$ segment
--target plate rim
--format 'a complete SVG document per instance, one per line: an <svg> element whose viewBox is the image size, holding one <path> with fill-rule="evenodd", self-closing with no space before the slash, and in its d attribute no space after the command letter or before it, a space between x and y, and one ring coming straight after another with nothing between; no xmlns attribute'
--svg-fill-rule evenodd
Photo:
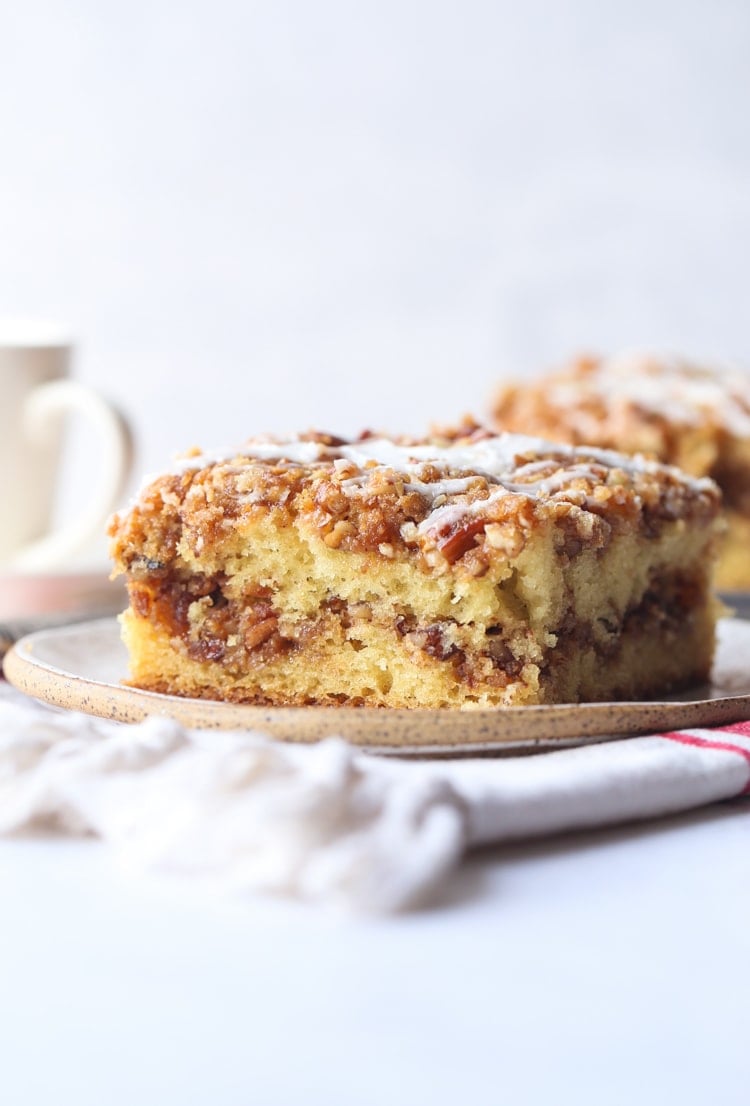
<svg viewBox="0 0 750 1106"><path fill-rule="evenodd" d="M750 693L686 700L656 700L536 705L465 710L318 706L271 707L174 696L94 679L52 663L35 654L35 648L55 638L79 638L92 631L114 634L118 619L109 617L36 631L17 641L4 659L4 674L13 687L46 703L116 721L138 722L152 715L167 716L196 729L252 729L284 740L309 742L336 735L370 751L430 755L551 749L673 729L725 724L750 719ZM468 729L473 735L462 739L455 731ZM523 734L530 724L534 734Z"/></svg>

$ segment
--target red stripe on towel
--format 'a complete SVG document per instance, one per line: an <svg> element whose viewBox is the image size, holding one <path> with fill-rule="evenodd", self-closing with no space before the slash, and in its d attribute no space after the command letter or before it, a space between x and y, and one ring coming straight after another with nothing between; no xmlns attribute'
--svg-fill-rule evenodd
<svg viewBox="0 0 750 1106"><path fill-rule="evenodd" d="M720 728L720 732L729 733L733 733L750 738L750 720L729 725Z"/></svg>
<svg viewBox="0 0 750 1106"><path fill-rule="evenodd" d="M750 751L730 742L719 741L712 739L699 737L685 732L678 731L659 734L660 737L690 746L706 748L722 751L732 752L740 755L750 767ZM725 727L716 731L717 733L734 732L745 733L729 727ZM750 794L750 776L746 785L740 794ZM740 723L739 725L747 726L747 723Z"/></svg>

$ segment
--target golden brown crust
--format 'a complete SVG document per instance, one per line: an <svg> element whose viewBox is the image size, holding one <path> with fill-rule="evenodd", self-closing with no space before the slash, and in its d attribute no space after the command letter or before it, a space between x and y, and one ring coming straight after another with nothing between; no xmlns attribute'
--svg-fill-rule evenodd
<svg viewBox="0 0 750 1106"><path fill-rule="evenodd" d="M502 549L522 545L529 531L552 520L574 541L603 543L610 530L633 526L652 536L665 521L715 517L719 493L709 481L690 482L670 468L586 448L573 452L534 439L497 438L477 425L414 444L413 461L409 446L400 446L399 464L378 461L377 439L372 443L373 460L355 461L343 451L352 444L358 457L368 458L368 441L349 443L327 436L319 459L309 463L284 460L298 443L278 443L278 458L264 459L248 451L217 461L194 454L196 467L158 477L145 489L129 513L115 517L110 530L113 556L120 571L138 570L138 563L172 561L181 545L199 556L204 548L219 547L239 516L249 520L269 511L300 523L323 539L328 548L375 554L388 559L417 556L423 570L457 564L471 575L479 574ZM499 463L493 453L493 444L503 440ZM423 460L425 448L435 459Z"/></svg>

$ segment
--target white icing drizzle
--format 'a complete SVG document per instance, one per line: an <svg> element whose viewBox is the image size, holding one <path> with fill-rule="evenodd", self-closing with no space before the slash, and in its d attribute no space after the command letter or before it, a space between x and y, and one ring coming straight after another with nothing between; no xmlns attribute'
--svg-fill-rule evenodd
<svg viewBox="0 0 750 1106"><path fill-rule="evenodd" d="M213 464L227 465L236 460L241 463L236 467L245 467L242 463L245 459L267 461L281 458L299 464L312 464L324 460L326 452L339 456L344 456L340 450L335 451L316 442L309 442L292 439L284 441L277 441L256 438L234 449L213 450L178 459L170 469L171 473L177 475L185 472L196 471Z"/></svg>
<svg viewBox="0 0 750 1106"><path fill-rule="evenodd" d="M593 498L582 490L571 486L575 480L589 480L597 484L601 483L605 474L601 469L597 472L581 463L570 468L558 471L539 480L520 483L515 481L504 481L485 498L466 503L450 503L435 510L417 527L420 533L440 533L460 524L462 518L468 515L480 515L500 497L510 494L524 495L531 498L561 498L581 506L588 506ZM549 468L549 462L535 462L519 469L517 475L533 468Z"/></svg>
<svg viewBox="0 0 750 1106"><path fill-rule="evenodd" d="M593 447L575 447L517 434L503 433L493 437L466 444L442 447L430 444L400 445L388 439L368 439L362 442L331 446L296 439L278 440L253 439L235 449L211 451L180 459L169 471L176 475L215 465L229 466L239 471L257 461L278 461L298 465L334 464L341 469L340 461L348 462L363 471L349 479L354 481L380 467L419 481L424 465L430 465L451 473L470 473L498 483L527 471L530 465L544 466L557 461L562 466L593 461L609 469L618 469L630 474L661 471L665 467L640 456L629 456ZM524 463L523 458L527 454L540 455L542 459ZM570 479L582 474L576 471Z"/></svg>
<svg viewBox="0 0 750 1106"><path fill-rule="evenodd" d="M400 477L406 475L409 479L401 481L404 491L408 493L415 492L425 497L431 502L441 497L454 496L467 493L473 484L482 478L482 474L476 473L469 476L426 481L419 478L423 470L423 465L413 466L406 470L396 470L391 466L377 465L377 471L393 471L395 476ZM374 469L370 468L342 481L342 489L356 493L358 489L365 487Z"/></svg>
<svg viewBox="0 0 750 1106"><path fill-rule="evenodd" d="M444 533L469 516L482 516L498 498L513 494L536 500L543 498L562 499L584 508L593 502L581 482L604 483L610 470L622 471L627 474L672 472L697 492L714 488L711 480L690 478L676 470L638 456L626 456L609 450L563 445L523 435L505 433L473 442L442 447L431 444L401 445L384 438L333 446L291 438L287 440L254 439L235 449L198 454L178 461L171 473L182 474L217 465L239 473L258 462L308 466L331 465L342 475L341 488L349 495L362 495L372 474L400 479L406 492L418 492L430 504L430 512L415 530L421 536ZM456 496L465 496L482 477L492 486L487 497L455 502ZM425 466L446 473L436 480L426 479ZM249 504L258 497L250 490L245 498ZM531 454L535 460L523 460Z"/></svg>
<svg viewBox="0 0 750 1106"><path fill-rule="evenodd" d="M657 358L635 353L629 353L602 360L585 379L586 390L610 405L627 404L687 425L700 425L709 414L716 423L740 437L750 436L750 376L736 369L698 366L675 358ZM551 384L549 394L556 405L575 408L580 399L580 383Z"/></svg>
<svg viewBox="0 0 750 1106"><path fill-rule="evenodd" d="M431 512L417 527L417 532L421 535L437 535L458 527L467 516L481 516L495 501L511 493L504 487L500 486L492 491L488 497L470 502L454 503L439 507Z"/></svg>

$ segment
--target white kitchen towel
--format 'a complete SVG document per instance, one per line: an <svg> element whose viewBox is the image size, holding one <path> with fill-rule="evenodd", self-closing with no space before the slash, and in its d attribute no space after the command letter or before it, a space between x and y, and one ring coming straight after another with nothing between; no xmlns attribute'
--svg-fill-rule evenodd
<svg viewBox="0 0 750 1106"><path fill-rule="evenodd" d="M272 892L312 900L332 902L365 911L394 911L421 902L471 846L666 815L750 792L750 723L633 738L531 756L421 761L393 760L361 753L336 737L312 746L283 745L257 734L190 731L163 717L128 726L43 708L5 688L0 698L0 835L40 831L102 838L132 867L188 873L213 887Z"/></svg>

